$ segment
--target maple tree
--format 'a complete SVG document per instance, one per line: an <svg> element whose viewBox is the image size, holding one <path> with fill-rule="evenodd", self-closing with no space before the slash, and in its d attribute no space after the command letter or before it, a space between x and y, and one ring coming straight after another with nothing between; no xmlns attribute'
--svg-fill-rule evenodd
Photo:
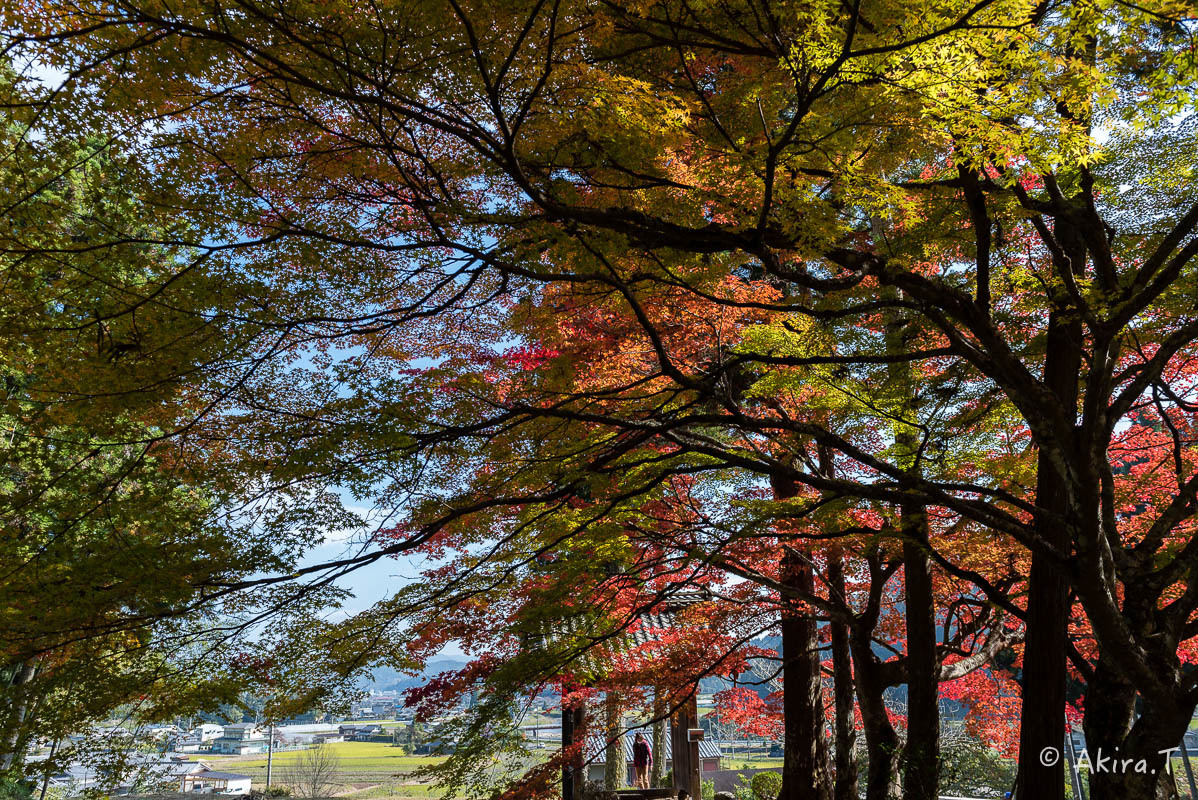
<svg viewBox="0 0 1198 800"><path fill-rule="evenodd" d="M272 485L319 476L396 510L403 519L374 551L329 567L341 571L390 554L465 555L347 626L347 651L426 653L454 636L509 658L490 664L495 708L510 706L517 686L555 661L531 663L512 630L479 629L512 604L503 589L543 553L575 554L552 561L556 600L512 619L570 617L593 592L595 566L627 553L626 522L674 478L693 476L705 492L711 525L684 524L665 574L694 582L693 568L726 571L747 531L798 524L799 555L821 539L841 539L844 575L877 564L879 593L901 568L911 712L902 791L911 798L935 796L937 685L950 647L929 649L941 610L987 603L1025 624L1018 799L1064 796L1063 768L1037 758L1063 741L1068 670L1084 679L1087 740L1144 762L1146 771L1091 774L1093 798L1164 796L1164 751L1181 738L1198 698L1186 661L1198 599L1194 584L1193 367L1197 207L1192 188L1193 11L1184 3L871 2L791 5L748 2L397 4L80 2L25 2L7 12L14 48L64 70L69 78L44 104L69 103L80 121L124 136L158 168L161 204L202 233L188 243L236 274L261 280L242 307L280 338L253 377L201 416L217 432L245 426L235 457L265 465ZM872 646L878 621L849 601L836 615L803 568L791 584L758 565L756 580L815 608L838 626L841 682L847 645L866 737L888 737L876 698ZM784 793L797 794L798 762L819 767L822 729L795 722ZM764 485L795 486L794 498L753 498L715 515L730 482L746 498ZM314 371L266 367L306 345L322 350ZM895 775L872 762L867 791L893 795ZM810 617L781 604L798 640L814 636ZM811 661L783 653L793 673L815 692ZM428 610L458 609L454 623L432 631ZM604 636L575 640L574 650L596 650ZM776 570L786 542L762 556Z"/></svg>
<svg viewBox="0 0 1198 800"><path fill-rule="evenodd" d="M295 560L236 517L242 496L212 454L171 435L195 401L196 377L237 332L227 326L218 337L202 323L212 276L177 274L186 252L148 240L168 234L163 218L142 202L149 183L136 161L98 137L70 136L39 119L28 84L4 64L0 69L0 91L10 112L0 133L0 177L5 205L0 232L0 588L0 776L16 780L35 772L46 778L76 755L67 741L122 709L131 722L156 721L230 700L246 682L232 664L222 665L238 629L255 615L255 601L222 588L254 571L286 571ZM53 742L51 758L37 762L26 758L35 742ZM106 238L116 230L129 240L112 246Z"/></svg>

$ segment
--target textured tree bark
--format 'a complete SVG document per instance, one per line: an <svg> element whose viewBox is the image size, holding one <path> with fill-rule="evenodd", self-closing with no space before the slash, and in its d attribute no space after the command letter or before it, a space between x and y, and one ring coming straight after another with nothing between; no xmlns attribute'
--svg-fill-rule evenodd
<svg viewBox="0 0 1198 800"><path fill-rule="evenodd" d="M1141 718L1134 723L1116 752L1104 750L1101 757L1110 757L1109 761L1102 762L1100 770L1096 749L1087 743L1088 754L1094 768L1090 770L1090 800L1175 800L1178 796L1176 784L1166 757L1166 751L1177 748L1190 723L1190 712L1179 702L1171 701L1159 704L1144 701Z"/></svg>
<svg viewBox="0 0 1198 800"><path fill-rule="evenodd" d="M1066 645L1069 589L1067 577L1042 555L1034 553L1029 578L1028 617L1023 664L1022 708L1017 793L1018 800L1063 800L1065 778L1061 758L1046 766L1040 756L1048 748L1061 749L1065 733ZM1055 468L1042 452L1038 460L1037 506L1058 511L1065 511L1065 487ZM1036 523L1037 532L1043 539L1064 552L1068 552L1070 543L1067 529L1046 523ZM1050 322L1050 342L1054 339Z"/></svg>
<svg viewBox="0 0 1198 800"><path fill-rule="evenodd" d="M885 684L878 674L876 659L871 648L871 638L868 631L854 630L850 640L854 662L854 673L858 702L861 713L868 757L866 779L866 800L900 800L902 793L899 778L901 743L889 719L884 703Z"/></svg>
<svg viewBox="0 0 1198 800"><path fill-rule="evenodd" d="M784 760L780 800L832 800L829 753L826 735L817 625L811 614L784 609L781 620L784 730ZM803 594L814 594L814 577L811 563L806 559L788 552L783 558L780 571L782 583ZM793 482L777 478L772 484L777 498L793 497L797 493Z"/></svg>
<svg viewBox="0 0 1198 800"><path fill-rule="evenodd" d="M939 726L937 646L934 599L929 560L926 551L928 539L928 523L925 508L912 505L902 508L902 515L907 639L908 711L907 740L904 752L903 796L908 800L937 800L939 777Z"/></svg>
<svg viewBox="0 0 1198 800"><path fill-rule="evenodd" d="M1065 758L1041 759L1041 754L1051 747L1059 752L1065 740L1066 637L1069 633L1069 578L1042 553L1032 553L1028 581L1028 621L1023 653L1023 709L1019 727L1019 761L1015 800L1065 800ZM1054 308L1049 311L1045 358L1045 383L1067 418L1076 420L1079 376L1082 368L1082 323ZM1042 442L1036 461L1036 508L1053 514L1066 515L1069 510L1069 486ZM1059 218L1054 233L1063 251L1063 261L1054 261L1056 271L1081 277L1085 272L1085 244L1070 222ZM1048 519L1045 514L1037 514L1033 523L1037 537L1067 558L1073 551L1069 528ZM1075 433L1063 445L1065 461L1075 454Z"/></svg>
<svg viewBox="0 0 1198 800"><path fill-rule="evenodd" d="M664 718L665 709L660 696L660 689L655 689L654 700L654 716L657 720L653 723L652 732L653 762L650 772L650 786L659 788L663 782L666 746L666 722Z"/></svg>
<svg viewBox="0 0 1198 800"><path fill-rule="evenodd" d="M1083 723L1087 752L1091 756L1100 751L1110 754L1122 745L1134 722L1136 693L1133 687L1117 675L1110 665L1100 658L1093 677L1087 688L1087 700ZM1095 782L1091 780L1091 797L1095 789Z"/></svg>
<svg viewBox="0 0 1198 800"><path fill-rule="evenodd" d="M627 767L625 763L623 743L620 736L621 722L620 706L617 697L609 691L604 698L604 722L605 738L608 743L605 752L605 758L604 785L606 789L611 790L622 788L625 783Z"/></svg>
<svg viewBox="0 0 1198 800"><path fill-rule="evenodd" d="M1040 755L1052 747L1059 753L1065 733L1067 626L1069 611L1069 578L1041 553L1033 553L1029 579L1027 621L1024 658L1020 751L1016 788L1016 800L1063 800L1065 789L1064 758L1042 759ZM1077 406L1082 347L1080 322L1066 320L1056 309L1049 316L1045 365L1045 382L1066 414L1072 417ZM1063 515L1069 511L1067 483L1042 445L1037 461L1037 508ZM1038 514L1034 524L1037 536L1066 557L1072 550L1069 529ZM1085 257L1084 247L1067 225L1057 225L1058 237L1065 241L1072 262L1058 267L1081 272ZM1066 449L1072 451L1072 442L1066 442Z"/></svg>
<svg viewBox="0 0 1198 800"><path fill-rule="evenodd" d="M784 696L783 704L785 720L783 782L779 800L831 800L832 795L825 728L816 622L809 616L798 614L786 614L781 622ZM810 566L803 566L792 560L783 566L789 573L786 581L802 592L814 589Z"/></svg>
<svg viewBox="0 0 1198 800"><path fill-rule="evenodd" d="M833 621L830 626L834 688L835 724L835 773L834 794L835 800L858 800L858 774L859 768L856 751L856 730L854 716L855 701L854 696L853 674L848 627L844 622ZM839 551L832 551L829 556L828 574L830 590L839 603L846 605L845 580L842 557Z"/></svg>
<svg viewBox="0 0 1198 800"><path fill-rule="evenodd" d="M37 673L37 661L32 658L22 663L13 677L10 686L13 691L11 704L5 709L2 720L4 729L2 749L0 749L0 772L7 771L21 762L23 753L23 740L22 731L28 708L28 685Z"/></svg>

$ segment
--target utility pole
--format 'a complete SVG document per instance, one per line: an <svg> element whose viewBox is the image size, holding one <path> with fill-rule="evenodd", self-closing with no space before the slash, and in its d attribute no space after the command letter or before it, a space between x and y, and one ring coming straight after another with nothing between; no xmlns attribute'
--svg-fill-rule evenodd
<svg viewBox="0 0 1198 800"><path fill-rule="evenodd" d="M274 746L274 724L272 720L269 724L268 743L268 754L266 780L266 789L270 788L272 780L273 752Z"/></svg>

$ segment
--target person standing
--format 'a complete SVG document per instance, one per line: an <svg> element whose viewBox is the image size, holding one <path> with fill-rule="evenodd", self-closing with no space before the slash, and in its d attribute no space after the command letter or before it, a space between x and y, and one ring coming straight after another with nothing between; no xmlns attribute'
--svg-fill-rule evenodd
<svg viewBox="0 0 1198 800"><path fill-rule="evenodd" d="M634 788L649 789L649 772L653 762L653 755L652 750L642 733L637 732L634 737L633 750Z"/></svg>

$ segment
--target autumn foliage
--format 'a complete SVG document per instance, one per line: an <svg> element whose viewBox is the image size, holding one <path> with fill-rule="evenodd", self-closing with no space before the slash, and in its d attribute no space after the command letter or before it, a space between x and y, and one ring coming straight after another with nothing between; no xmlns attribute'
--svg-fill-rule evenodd
<svg viewBox="0 0 1198 800"><path fill-rule="evenodd" d="M291 2L20 0L0 17L16 68L64 77L18 80L29 101L9 104L45 134L102 137L145 168L129 187L161 220L150 232L109 225L88 239L8 237L15 265L47 253L80 272L96 249L153 245L173 254L153 289L123 288L76 328L140 359L148 385L174 387L143 409L239 509L268 509L279 568L266 578L205 577L195 589L239 597L272 591L271 609L294 609L382 558L418 564L418 576L344 623L277 628L279 653L315 640L319 665L291 676L311 691L383 660L414 669L451 644L473 659L408 698L425 716L474 695L473 709L445 726L459 748L437 773L450 788L514 797L551 796L584 754L577 740L546 765L529 767L515 720L544 692L568 712L645 709L656 719L681 710L705 676L737 681L718 696L724 718L784 745L782 798L937 798L943 702L958 703L966 730L1018 760L1017 799L1064 798L1064 766L1036 758L1076 721L1090 743L1144 762L1144 771L1089 775L1093 800L1170 795L1163 752L1178 743L1197 704L1198 566L1195 413L1198 408L1198 212L1193 189L1195 12L1185 2L692 2ZM352 554L303 568L294 559L333 526L359 534ZM104 397L111 375L47 379L47 396ZM766 688L745 688L739 677L765 664ZM380 514L364 521L346 507L364 503Z"/></svg>

